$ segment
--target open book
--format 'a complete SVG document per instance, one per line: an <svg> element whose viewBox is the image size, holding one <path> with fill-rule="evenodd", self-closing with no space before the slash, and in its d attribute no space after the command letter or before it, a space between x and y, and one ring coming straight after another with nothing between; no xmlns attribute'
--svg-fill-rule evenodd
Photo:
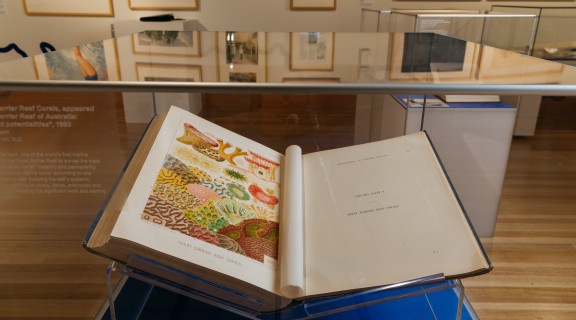
<svg viewBox="0 0 576 320"><path fill-rule="evenodd" d="M392 139L302 155L300 147L290 146L284 155L176 107L172 107L167 114L152 122L116 189L86 238L84 246L93 252L124 262L136 255L185 272L270 304L272 309L284 306L291 300L392 284L442 273L448 278L470 276L488 272L492 266L467 218L426 133L422 132Z"/></svg>

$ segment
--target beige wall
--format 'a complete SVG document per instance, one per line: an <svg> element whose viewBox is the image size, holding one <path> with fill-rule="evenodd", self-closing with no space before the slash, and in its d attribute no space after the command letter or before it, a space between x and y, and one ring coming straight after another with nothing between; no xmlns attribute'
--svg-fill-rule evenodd
<svg viewBox="0 0 576 320"><path fill-rule="evenodd" d="M444 2L430 1L352 0L337 0L337 9L333 11L289 11L289 0L200 0L200 11L173 12L177 18L197 19L210 30L222 31L233 30L288 31L360 31L361 7L376 9L402 8L413 9L439 9L450 8L488 10L493 4L503 5L508 4L515 5L576 6L571 2L531 2L527 3L495 1L452 1ZM113 0L116 17L75 17L27 16L24 12L22 0L0 0L4 2L5 14L0 16L0 47L4 47L11 43L15 43L23 50L31 55L40 53L39 45L41 41L49 42L59 49L100 40L110 37L110 24L117 20L135 20L142 16L166 13L158 11L133 11L128 8L128 0ZM0 54L0 61L21 57L14 52Z"/></svg>

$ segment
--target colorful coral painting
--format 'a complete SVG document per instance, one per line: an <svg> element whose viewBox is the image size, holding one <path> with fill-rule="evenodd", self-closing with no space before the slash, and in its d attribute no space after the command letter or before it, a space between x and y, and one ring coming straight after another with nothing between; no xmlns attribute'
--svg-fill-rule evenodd
<svg viewBox="0 0 576 320"><path fill-rule="evenodd" d="M105 60L103 42L97 42L91 44L85 45L71 49L56 51L45 54L45 56L51 80L100 80L98 79L106 80L107 76L106 59Z"/></svg>
<svg viewBox="0 0 576 320"><path fill-rule="evenodd" d="M119 73L116 58L116 51L115 42L108 40L77 46L70 49L60 50L34 56L34 60L38 77L41 80L88 80L92 81L101 80L119 80Z"/></svg>
<svg viewBox="0 0 576 320"><path fill-rule="evenodd" d="M141 218L147 221L261 262L267 257L278 260L278 208L280 187L278 174L280 164L250 150L245 150L221 139L189 123L183 122L180 133L174 140L159 172L153 189Z"/></svg>

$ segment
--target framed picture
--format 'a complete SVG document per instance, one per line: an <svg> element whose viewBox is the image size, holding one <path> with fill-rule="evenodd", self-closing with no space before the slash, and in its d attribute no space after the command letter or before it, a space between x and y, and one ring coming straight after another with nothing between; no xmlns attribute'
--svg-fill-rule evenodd
<svg viewBox="0 0 576 320"><path fill-rule="evenodd" d="M446 81L457 81L474 79L477 68L478 58L478 45L473 43L453 38L431 33L400 33L391 35L392 39L389 80L395 80L418 81L436 79Z"/></svg>
<svg viewBox="0 0 576 320"><path fill-rule="evenodd" d="M200 42L200 33L197 31L144 31L138 33L132 34L132 46L135 54L158 55L196 57L200 57L201 53Z"/></svg>
<svg viewBox="0 0 576 320"><path fill-rule="evenodd" d="M195 65L162 64L136 63L136 70L138 81L176 82L202 82L202 70L201 66Z"/></svg>
<svg viewBox="0 0 576 320"><path fill-rule="evenodd" d="M129 0L129 8L133 10L199 10L198 0Z"/></svg>
<svg viewBox="0 0 576 320"><path fill-rule="evenodd" d="M97 16L110 17L114 16L113 4L113 0L23 0L24 10L27 15L39 15L62 16Z"/></svg>
<svg viewBox="0 0 576 320"><path fill-rule="evenodd" d="M251 72L230 72L229 77L229 82L257 82L257 73Z"/></svg>
<svg viewBox="0 0 576 320"><path fill-rule="evenodd" d="M218 32L218 47L220 48L218 64L219 74L219 80L225 82L265 82L267 77L266 72L266 40L267 34L264 32Z"/></svg>
<svg viewBox="0 0 576 320"><path fill-rule="evenodd" d="M290 6L291 10L336 10L336 0L290 0Z"/></svg>
<svg viewBox="0 0 576 320"><path fill-rule="evenodd" d="M284 83L340 83L340 78L334 77L329 77L325 78L319 77L288 77L282 79L283 84Z"/></svg>
<svg viewBox="0 0 576 320"><path fill-rule="evenodd" d="M103 41L77 46L73 48L60 50L34 56L34 60L37 74L39 80L63 80L116 81L120 80L120 76L117 59L116 45L114 39L109 39Z"/></svg>
<svg viewBox="0 0 576 320"><path fill-rule="evenodd" d="M334 66L335 33L331 32L292 32L290 35L290 70L297 71L332 71Z"/></svg>

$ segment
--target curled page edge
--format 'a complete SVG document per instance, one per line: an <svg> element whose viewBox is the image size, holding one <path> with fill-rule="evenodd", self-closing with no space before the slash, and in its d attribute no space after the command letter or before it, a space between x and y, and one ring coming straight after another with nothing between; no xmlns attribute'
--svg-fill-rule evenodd
<svg viewBox="0 0 576 320"><path fill-rule="evenodd" d="M280 291L282 295L288 298L295 298L303 296L305 292L304 285L304 241L303 200L303 182L302 151L300 147L294 145L288 147L285 152L283 185L281 227L280 238Z"/></svg>

